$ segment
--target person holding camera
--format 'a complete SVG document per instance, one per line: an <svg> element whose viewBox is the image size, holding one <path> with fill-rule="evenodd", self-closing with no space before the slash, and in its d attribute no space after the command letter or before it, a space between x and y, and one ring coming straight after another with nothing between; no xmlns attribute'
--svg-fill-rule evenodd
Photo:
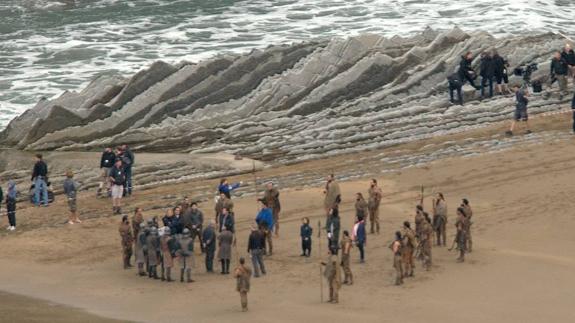
<svg viewBox="0 0 575 323"><path fill-rule="evenodd" d="M514 87L516 99L516 107L514 115L514 119L511 124L510 130L505 133L509 136L513 135L513 131L517 122L525 122L526 134L532 133L529 128L528 119L527 106L529 101L527 98L527 89L519 88L519 85Z"/></svg>
<svg viewBox="0 0 575 323"><path fill-rule="evenodd" d="M557 51L554 56L551 62L550 73L551 85L556 81L559 83L560 95L561 100L567 93L567 78L569 71L569 66L566 60L562 56L561 52Z"/></svg>

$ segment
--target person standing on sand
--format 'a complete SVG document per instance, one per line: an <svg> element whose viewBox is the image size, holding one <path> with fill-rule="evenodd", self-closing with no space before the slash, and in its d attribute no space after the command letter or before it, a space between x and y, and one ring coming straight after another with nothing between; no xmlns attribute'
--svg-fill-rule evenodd
<svg viewBox="0 0 575 323"><path fill-rule="evenodd" d="M254 277L260 277L260 270L263 275L266 275L266 271L265 266L263 259L263 254L265 246L265 238L262 232L257 229L256 226L252 226L250 235L248 241L248 246L247 251L251 256L254 273Z"/></svg>
<svg viewBox="0 0 575 323"><path fill-rule="evenodd" d="M123 196L123 192L126 179L121 159L117 159L114 165L110 170L109 176L109 180L112 184L111 191L113 207L113 214L121 214L121 200Z"/></svg>
<svg viewBox="0 0 575 323"><path fill-rule="evenodd" d="M328 247L332 254L337 255L339 246L340 222L339 211L337 207L330 210L328 219L326 223L326 229L328 241Z"/></svg>
<svg viewBox="0 0 575 323"><path fill-rule="evenodd" d="M142 212L142 208L138 207L136 207L134 211L134 215L132 217L132 228L134 236L135 237L137 237L141 228L141 223L142 225L145 221Z"/></svg>
<svg viewBox="0 0 575 323"><path fill-rule="evenodd" d="M339 267L337 263L337 256L333 254L329 253L328 258L326 262L320 263L325 266L324 273L323 273L328 283L329 289L329 298L328 302L335 304L339 303L339 290L341 287L341 272Z"/></svg>
<svg viewBox="0 0 575 323"><path fill-rule="evenodd" d="M7 192L6 197L6 203L7 215L9 222L9 227L6 229L13 232L16 228L16 205L17 191L16 184L13 180L9 180Z"/></svg>
<svg viewBox="0 0 575 323"><path fill-rule="evenodd" d="M464 209L460 207L457 209L457 213L458 217L455 224L457 230L456 239L457 246L457 250L459 250L459 256L457 259L458 262L464 262L464 258L466 249L466 239L465 234L466 220L465 216Z"/></svg>
<svg viewBox="0 0 575 323"><path fill-rule="evenodd" d="M225 179L227 178L221 179L220 184L218 187L218 191L221 195L222 192L228 199L231 199L231 192L236 189L240 187L243 183L244 182L235 183L230 185L227 179Z"/></svg>
<svg viewBox="0 0 575 323"><path fill-rule="evenodd" d="M220 195L218 200L216 201L215 206L215 223L219 225L219 219L223 212L223 209L227 209L229 212L233 212L233 209L234 205L232 200L228 198L226 194L220 191Z"/></svg>
<svg viewBox="0 0 575 323"><path fill-rule="evenodd" d="M131 231L131 227L127 215L122 216L122 221L119 228L119 233L120 233L122 249L123 257L123 263L124 269L128 269L132 267L130 261L132 254L133 236Z"/></svg>
<svg viewBox="0 0 575 323"><path fill-rule="evenodd" d="M354 224L353 231L352 239L355 243L359 250L360 254L360 263L364 263L365 261L365 256L364 249L366 242L367 237L366 233L365 222L364 218L360 217L356 218L356 223Z"/></svg>
<svg viewBox="0 0 575 323"><path fill-rule="evenodd" d="M329 217L330 213L332 209L337 207L341 201L341 193L339 185L335 180L334 174L330 174L327 178L327 180L324 191L325 198L324 199L324 208L326 213L326 217Z"/></svg>
<svg viewBox="0 0 575 323"><path fill-rule="evenodd" d="M180 282L184 282L184 273L186 276L186 282L190 283L195 281L191 279L191 270L194 263L194 242L189 229L185 228L182 234L177 243L176 252L177 257L180 269Z"/></svg>
<svg viewBox="0 0 575 323"><path fill-rule="evenodd" d="M413 256L414 251L416 247L416 240L414 231L410 227L410 223L406 220L403 225L403 231L402 235L403 239L402 243L403 245L402 256L404 275L407 277L414 277L414 268L415 268Z"/></svg>
<svg viewBox="0 0 575 323"><path fill-rule="evenodd" d="M267 206L265 199L258 199L260 210L257 215L255 220L259 228L264 232L267 244L268 251L265 253L270 256L271 256L273 252L273 238L274 220L273 213L272 209Z"/></svg>
<svg viewBox="0 0 575 323"><path fill-rule="evenodd" d="M248 309L248 300L247 295L250 290L250 281L252 273L251 269L245 263L245 258L241 257L239 260L239 264L234 271L234 277L236 278L237 284L236 288L240 295L242 310L245 313Z"/></svg>
<svg viewBox="0 0 575 323"><path fill-rule="evenodd" d="M191 237L194 242L197 237L201 247L201 251L203 254L204 250L202 241L202 237L204 217L202 211L198 207L197 203L193 202L185 213L189 219L189 224L188 228L191 233Z"/></svg>
<svg viewBox="0 0 575 323"><path fill-rule="evenodd" d="M224 229L219 235L217 239L219 245L218 254L218 258L221 264L221 275L229 274L230 265L232 250L233 236L233 232L229 231L227 227L224 227Z"/></svg>
<svg viewBox="0 0 575 323"><path fill-rule="evenodd" d="M358 192L359 193L356 193L355 212L355 218L365 218L369 215L368 204L365 200L363 196L363 194ZM372 228L373 230L373 226L372 224Z"/></svg>
<svg viewBox="0 0 575 323"><path fill-rule="evenodd" d="M467 252L471 253L472 251L472 243L471 230L471 226L472 222L471 221L473 213L473 212L469 203L468 199L464 198L462 202L461 206L464 212L464 214L467 220L466 237L466 248Z"/></svg>
<svg viewBox="0 0 575 323"><path fill-rule="evenodd" d="M66 178L63 185L64 192L67 198L70 214L68 224L81 223L77 213L77 203L76 199L77 195L77 189L78 185L73 179L74 174L70 169L66 173Z"/></svg>
<svg viewBox="0 0 575 323"><path fill-rule="evenodd" d="M173 282L171 275L171 270L173 266L173 255L175 252L175 240L172 234L176 234L167 227L164 228L164 233L160 239L160 247L162 255L162 265L163 263L161 279L162 281Z"/></svg>
<svg viewBox="0 0 575 323"><path fill-rule="evenodd" d="M421 232L422 224L425 220L423 213L424 213L423 208L421 205L417 205L416 209L416 213L414 221L415 225L415 233L418 240L421 235Z"/></svg>
<svg viewBox="0 0 575 323"><path fill-rule="evenodd" d="M395 268L396 276L395 285L399 285L403 284L403 277L404 271L403 273L402 258L402 249L403 249L401 232L397 231L395 233L395 241L391 244L390 248L392 251L394 259L393 264L394 270Z"/></svg>
<svg viewBox="0 0 575 323"><path fill-rule="evenodd" d="M205 255L205 261L206 271L209 273L213 273L213 262L215 253L216 245L216 238L215 225L214 221L210 221L207 227L203 232L203 236L202 239L204 247Z"/></svg>
<svg viewBox="0 0 575 323"><path fill-rule="evenodd" d="M352 246L352 241L347 230L343 230L343 237L341 243L342 256L341 261L341 265L343 269L344 273L344 279L343 284L353 285L353 275L351 271L350 264L350 254Z"/></svg>
<svg viewBox="0 0 575 323"><path fill-rule="evenodd" d="M446 245L446 235L447 213L447 205L445 201L444 195L441 193L437 193L437 197L433 201L433 227L436 234L436 246Z"/></svg>
<svg viewBox="0 0 575 323"><path fill-rule="evenodd" d="M379 213L379 209L380 205L383 195L381 188L379 187L376 179L372 179L371 182L370 187L368 191L369 196L368 199L368 205L370 225L371 226L370 231L373 235L374 232L380 233ZM373 229L375 225L375 230Z"/></svg>
<svg viewBox="0 0 575 323"><path fill-rule="evenodd" d="M232 213L231 214L227 208L223 208L219 218L218 231L221 232L223 231L225 227L233 233L235 233L235 221L234 216Z"/></svg>
<svg viewBox="0 0 575 323"><path fill-rule="evenodd" d="M277 188L275 188L273 182L268 182L266 188L264 195L264 200L267 207L271 208L273 217L273 227L271 231L275 232L275 236L278 237L279 235L279 214L281 210L281 206L279 198L279 192Z"/></svg>
<svg viewBox="0 0 575 323"><path fill-rule="evenodd" d="M431 268L432 264L432 249L433 229L429 221L424 217L424 219L421 223L421 230L420 234L419 239L421 246L421 253L424 267L428 272Z"/></svg>
<svg viewBox="0 0 575 323"><path fill-rule="evenodd" d="M307 217L302 219L302 224L300 228L300 233L302 248L302 252L301 256L310 257L311 255L312 239L313 229L309 224L309 217L308 219Z"/></svg>
<svg viewBox="0 0 575 323"><path fill-rule="evenodd" d="M43 200L44 206L48 206L47 176L48 172L48 168L46 163L43 159L42 154L36 154L36 161L34 166L31 180L33 181L34 185L34 202L37 207L39 206Z"/></svg>
<svg viewBox="0 0 575 323"><path fill-rule="evenodd" d="M148 269L148 277L150 278L159 279L157 272L157 266L160 258L158 254L159 245L158 228L155 226L150 226L150 234L146 237L147 260L149 268Z"/></svg>
<svg viewBox="0 0 575 323"><path fill-rule="evenodd" d="M147 236L146 229L146 224L141 221L138 225L138 230L134 232L135 241L134 246L135 261L137 266L139 276L146 276L144 269L144 265L146 262L146 234Z"/></svg>
<svg viewBox="0 0 575 323"><path fill-rule="evenodd" d="M114 165L115 159L116 161L116 156L111 147L107 147L102 154L100 164L100 168L102 176L102 180L99 185L97 192L97 197L100 197L105 187L107 193L110 188L110 183L108 180L108 175L111 169Z"/></svg>

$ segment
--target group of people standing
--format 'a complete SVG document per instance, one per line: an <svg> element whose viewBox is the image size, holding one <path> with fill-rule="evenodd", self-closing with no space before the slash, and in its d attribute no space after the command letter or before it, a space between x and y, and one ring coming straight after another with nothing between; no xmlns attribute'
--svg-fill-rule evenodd
<svg viewBox="0 0 575 323"><path fill-rule="evenodd" d="M196 202L190 202L187 197L175 207L167 209L165 215L160 219L156 216L146 221L141 208L137 207L131 220L127 216L123 216L119 229L121 240L123 264L125 269L132 268L131 259L134 256L139 275L168 282L174 281L171 268L178 267L180 275L180 282L192 282L192 269L195 265L195 244L199 243L201 252L204 256L206 273L214 273L214 261L217 257L220 263L222 275L229 275L233 252L237 255L234 206L231 193L243 183L230 184L224 178L218 187L218 197L215 204L215 219L208 221ZM248 240L247 251L252 260L253 270L245 264L245 258L239 258L239 265L232 273L238 280L237 289L241 296L243 310L247 310L247 294L250 284L250 276L259 277L266 274L264 256L271 256L273 248L273 234L277 235L280 207L279 192L272 182L266 184L266 188L262 198L258 199L259 211L255 218Z"/></svg>
<svg viewBox="0 0 575 323"><path fill-rule="evenodd" d="M122 205L121 201L124 196L130 196L133 190L132 181L132 174L133 166L135 162L135 155L125 143L114 150L109 147L105 148L100 160L101 180L97 193L97 197L106 196L112 198L113 210L113 214L122 214Z"/></svg>

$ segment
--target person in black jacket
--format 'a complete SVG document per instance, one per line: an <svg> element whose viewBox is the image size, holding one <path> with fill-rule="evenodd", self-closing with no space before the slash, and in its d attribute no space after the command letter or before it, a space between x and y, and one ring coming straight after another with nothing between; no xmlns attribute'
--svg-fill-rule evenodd
<svg viewBox="0 0 575 323"><path fill-rule="evenodd" d="M46 163L44 162L42 154L36 154L36 162L34 166L31 180L34 182L34 202L36 206L40 206L41 202L43 202L44 206L48 206L47 176L48 172L48 168ZM39 198L42 193L42 199Z"/></svg>
<svg viewBox="0 0 575 323"><path fill-rule="evenodd" d="M326 229L327 233L329 250L333 255L337 255L339 247L340 222L338 207L335 207L330 210L328 219L326 225Z"/></svg>
<svg viewBox="0 0 575 323"><path fill-rule="evenodd" d="M313 228L309 225L309 220L307 217L302 219L302 224L300 228L300 233L302 248L302 252L301 256L310 257L311 253L312 239Z"/></svg>
<svg viewBox="0 0 575 323"><path fill-rule="evenodd" d="M495 71L494 60L490 53L484 52L481 54L480 65L481 87L481 99L485 98L485 88L488 84L489 88L489 97L493 97L493 82Z"/></svg>
<svg viewBox="0 0 575 323"><path fill-rule="evenodd" d="M454 92L458 93L457 94L457 104L462 105L463 105L462 87L463 83L460 78L458 73L454 73L448 77L448 84L449 88L450 102L455 104L456 102L454 99Z"/></svg>
<svg viewBox="0 0 575 323"><path fill-rule="evenodd" d="M126 189L126 193L129 197L132 193L132 168L135 162L135 157L133 153L129 148L128 145L125 144L121 146L122 151L122 155L121 157L124 165L126 177L126 181L125 185Z"/></svg>
<svg viewBox="0 0 575 323"><path fill-rule="evenodd" d="M102 182L100 182L99 187L97 191L97 197L100 197L103 189L106 188L106 192L110 190L110 184L109 186L108 175L110 170L114 165L115 159L116 161L116 156L111 147L107 147L102 154L100 164L100 168L102 176Z"/></svg>
<svg viewBox="0 0 575 323"><path fill-rule="evenodd" d="M477 90L481 89L475 85L474 81L476 77L475 71L473 69L471 65L473 60L472 52L467 52L461 59L458 74L459 72L459 78L464 86L466 80L469 84Z"/></svg>
<svg viewBox="0 0 575 323"><path fill-rule="evenodd" d="M528 119L527 106L529 101L527 98L527 89L523 89L516 85L514 88L516 99L516 109L514 115L514 119L511 124L510 130L505 133L510 136L513 135L513 132L516 122L525 122L526 130L526 134L532 133L529 129Z"/></svg>
<svg viewBox="0 0 575 323"><path fill-rule="evenodd" d="M254 272L254 277L260 277L260 270L263 275L265 275L266 271L263 259L263 255L265 248L265 236L263 232L257 229L257 226L253 225L251 231L248 242L248 246L247 251L251 256Z"/></svg>
<svg viewBox="0 0 575 323"><path fill-rule="evenodd" d="M205 261L206 271L209 273L213 273L213 262L215 254L216 248L216 241L215 222L211 220L206 229L203 231L202 236L203 245L205 252Z"/></svg>
<svg viewBox="0 0 575 323"><path fill-rule="evenodd" d="M223 208L218 220L219 228L218 232L222 232L225 226L226 227L227 227L230 232L235 233L235 225L234 214L230 212L227 208Z"/></svg>
<svg viewBox="0 0 575 323"><path fill-rule="evenodd" d="M550 73L551 84L556 80L559 84L561 98L567 94L567 77L569 69L567 62L562 56L561 52L557 51L554 56L551 62Z"/></svg>
<svg viewBox="0 0 575 323"><path fill-rule="evenodd" d="M111 193L113 205L113 210L114 214L121 214L121 200L123 196L124 185L126 178L123 165L121 159L117 159L114 166L111 168L108 176L111 183Z"/></svg>
<svg viewBox="0 0 575 323"><path fill-rule="evenodd" d="M569 44L566 44L561 54L563 59L567 62L569 70L569 76L574 78L575 80L575 53Z"/></svg>
<svg viewBox="0 0 575 323"><path fill-rule="evenodd" d="M494 77L497 85L496 87L498 95L504 92L508 94L510 93L508 86L509 81L508 76L508 70L509 64L507 60L500 56L496 50L492 50L492 56L494 71Z"/></svg>

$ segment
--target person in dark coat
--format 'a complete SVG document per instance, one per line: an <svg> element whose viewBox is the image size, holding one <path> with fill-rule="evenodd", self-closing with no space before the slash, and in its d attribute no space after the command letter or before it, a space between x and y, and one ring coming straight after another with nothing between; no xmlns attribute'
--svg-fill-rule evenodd
<svg viewBox="0 0 575 323"><path fill-rule="evenodd" d="M476 79L476 75L474 70L471 65L473 60L472 52L467 52L461 59L458 74L463 86L467 80L468 83L477 90L481 89L475 85L474 80Z"/></svg>
<svg viewBox="0 0 575 323"><path fill-rule="evenodd" d="M218 226L219 230L217 231L222 232L224 228L225 227L226 227L233 233L235 233L235 222L233 213L230 213L228 209L224 208L223 208L221 213L219 217Z"/></svg>
<svg viewBox="0 0 575 323"><path fill-rule="evenodd" d="M496 50L492 50L492 57L494 69L494 77L497 85L496 87L498 95L504 92L508 94L512 92L508 88L509 79L508 78L508 72L509 64L507 60L500 56Z"/></svg>
<svg viewBox="0 0 575 323"><path fill-rule="evenodd" d="M310 257L311 253L312 241L313 228L309 225L309 220L307 217L302 219L302 224L300 228L300 233L302 248L302 252L301 256Z"/></svg>
<svg viewBox="0 0 575 323"><path fill-rule="evenodd" d="M251 255L254 273L254 277L260 277L260 271L264 276L266 273L265 265L263 259L263 254L265 247L265 237L263 233L254 226L252 226L250 236L249 236L247 252Z"/></svg>
<svg viewBox="0 0 575 323"><path fill-rule="evenodd" d="M36 206L40 206L41 202L43 202L44 206L48 206L49 201L48 200L47 179L48 169L47 165L43 159L42 154L36 154L36 161L34 166L31 180L33 181L34 185L34 191L35 193L34 198L34 202Z"/></svg>
<svg viewBox="0 0 575 323"><path fill-rule="evenodd" d="M360 262L363 263L365 262L365 258L364 249L366 241L366 233L365 222L363 217L357 217L356 222L353 229L353 239L360 252Z"/></svg>
<svg viewBox="0 0 575 323"><path fill-rule="evenodd" d="M569 70L569 76L575 78L575 53L572 48L570 44L566 44L562 52L561 53L563 59L567 62Z"/></svg>
<svg viewBox="0 0 575 323"><path fill-rule="evenodd" d="M460 105L463 105L463 101L462 90L463 83L461 79L460 78L460 74L458 73L454 73L447 77L449 78L448 79L449 92L450 98L450 102L454 104L456 103ZM455 92L457 95L457 100L456 102L454 96Z"/></svg>
<svg viewBox="0 0 575 323"><path fill-rule="evenodd" d="M481 86L481 98L485 98L485 86L489 86L489 97L493 97L493 83L495 72L495 67L493 58L490 53L486 52L481 53L480 66Z"/></svg>
<svg viewBox="0 0 575 323"><path fill-rule="evenodd" d="M197 203L193 202L188 209L184 212L183 219L183 223L184 227L189 229L191 233L191 237L194 241L198 237L201 248L202 253L204 252L203 248L202 237L202 233L204 220L204 216L202 211L198 207Z"/></svg>
<svg viewBox="0 0 575 323"><path fill-rule="evenodd" d="M114 166L110 170L108 176L111 183L111 194L113 205L113 214L121 214L121 200L123 196L124 191L124 187L126 178L123 165L121 159L117 159Z"/></svg>
<svg viewBox="0 0 575 323"><path fill-rule="evenodd" d="M551 62L550 71L550 78L552 83L556 80L559 84L561 98L567 94L567 78L569 71L569 66L566 60L562 56L561 52L557 51L554 56Z"/></svg>
<svg viewBox="0 0 575 323"><path fill-rule="evenodd" d="M229 274L230 264L232 252L233 237L233 233L226 228L219 234L217 239L219 244L218 254L218 258L221 264L221 274Z"/></svg>
<svg viewBox="0 0 575 323"><path fill-rule="evenodd" d="M110 147L107 147L102 154L100 164L100 168L102 176L102 182L100 182L99 187L97 191L97 197L100 197L103 190L105 187L107 192L110 190L110 187L108 179L108 175L111 169L114 165L116 159L116 155Z"/></svg>
<svg viewBox="0 0 575 323"><path fill-rule="evenodd" d="M206 271L209 273L213 273L213 263L216 247L216 238L215 223L211 220L207 227L203 232L202 241L203 241L203 245L205 252L205 261Z"/></svg>
<svg viewBox="0 0 575 323"><path fill-rule="evenodd" d="M259 228L264 232L267 243L268 252L265 254L272 255L273 251L273 236L272 238L274 227L274 219L273 212L272 208L268 207L265 199L258 200L259 204L260 210L257 215L255 220Z"/></svg>
<svg viewBox="0 0 575 323"><path fill-rule="evenodd" d="M330 210L328 219L326 224L326 228L328 240L329 249L333 255L337 255L339 247L340 223L339 212L337 207L335 207Z"/></svg>
<svg viewBox="0 0 575 323"><path fill-rule="evenodd" d="M9 226L7 229L10 231L14 231L16 228L16 205L17 191L16 184L13 180L9 180L8 184L8 188L6 196L6 202L7 214L9 222Z"/></svg>
<svg viewBox="0 0 575 323"><path fill-rule="evenodd" d="M162 222L164 226L170 228L170 230L171 230L176 227L177 223L175 222L177 221L174 215L174 209L172 208L168 208L165 215L162 219Z"/></svg>
<svg viewBox="0 0 575 323"><path fill-rule="evenodd" d="M174 219L172 223L172 226L170 227L172 234L181 234L183 230L182 214L180 205L174 208Z"/></svg>
<svg viewBox="0 0 575 323"><path fill-rule="evenodd" d="M121 156L125 170L126 180L126 193L128 196L132 194L132 178L133 174L132 172L132 168L135 162L135 157L133 153L126 144L123 144L121 148L122 148L122 156Z"/></svg>

